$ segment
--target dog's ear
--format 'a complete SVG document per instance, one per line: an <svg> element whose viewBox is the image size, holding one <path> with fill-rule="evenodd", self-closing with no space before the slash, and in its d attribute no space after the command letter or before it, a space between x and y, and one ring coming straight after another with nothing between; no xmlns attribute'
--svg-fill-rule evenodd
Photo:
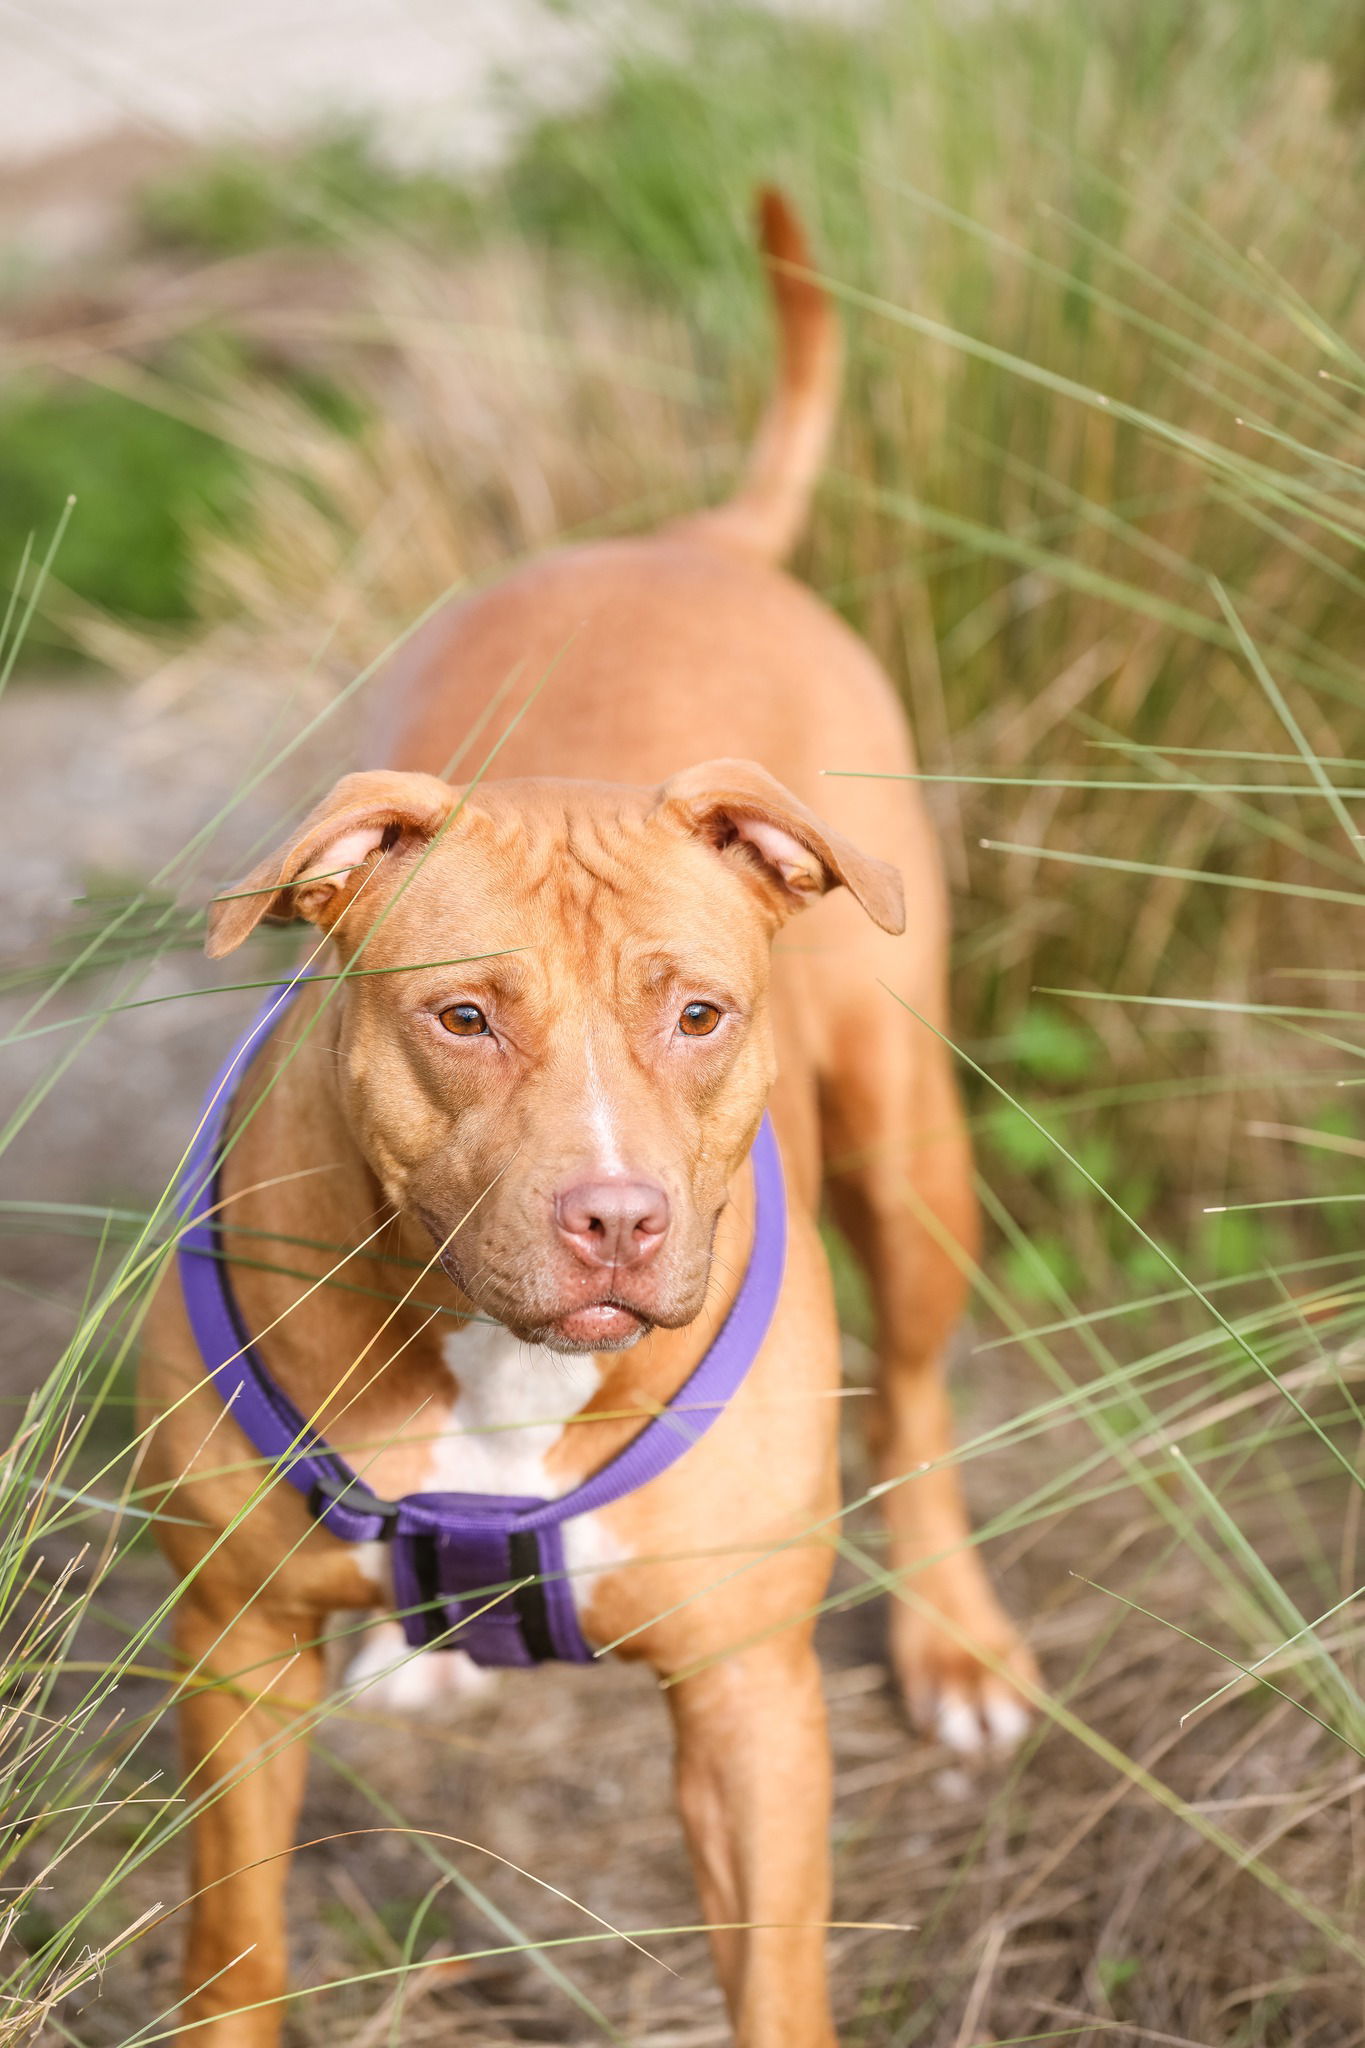
<svg viewBox="0 0 1365 2048"><path fill-rule="evenodd" d="M723 759L702 763L673 777L660 791L660 812L721 850L738 846L770 903L784 916L840 884L846 887L876 924L895 935L905 930L904 894L898 870L864 853L822 821L761 767L748 761Z"/></svg>
<svg viewBox="0 0 1365 2048"><path fill-rule="evenodd" d="M285 923L301 918L328 929L354 894L374 856L401 844L430 840L451 814L457 795L447 784L427 774L380 771L346 775L282 847L263 860L239 886L216 899L209 908L206 952L215 959L237 948L263 919Z"/></svg>

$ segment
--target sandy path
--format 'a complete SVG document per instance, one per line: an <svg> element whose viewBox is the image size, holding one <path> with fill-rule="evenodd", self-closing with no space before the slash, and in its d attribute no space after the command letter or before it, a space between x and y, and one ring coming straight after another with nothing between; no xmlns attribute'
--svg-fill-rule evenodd
<svg viewBox="0 0 1365 2048"><path fill-rule="evenodd" d="M376 122L388 147L406 157L475 164L497 154L519 98L544 106L578 98L599 74L603 46L581 18L531 0L288 0L281 6L246 0L229 9L165 0L0 0L0 164L15 165L94 143L119 130L192 143L219 136L264 140L328 116L362 114Z"/></svg>

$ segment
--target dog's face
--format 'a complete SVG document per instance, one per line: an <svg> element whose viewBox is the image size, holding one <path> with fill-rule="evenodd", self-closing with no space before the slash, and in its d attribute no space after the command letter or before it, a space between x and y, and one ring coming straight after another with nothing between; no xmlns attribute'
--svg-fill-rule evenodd
<svg viewBox="0 0 1365 2048"><path fill-rule="evenodd" d="M650 790L552 780L484 784L462 794L426 775L386 773L346 777L291 842L211 912L209 951L217 956L239 943L262 917L302 916L328 930L344 962L338 1086L350 1128L391 1204L422 1221L461 1292L524 1339L571 1351L623 1349L651 1326L684 1326L702 1309L716 1222L760 1120L774 1068L767 1004L771 936L786 914L841 881L887 930L903 927L899 877L826 829L760 768L719 761Z"/></svg>

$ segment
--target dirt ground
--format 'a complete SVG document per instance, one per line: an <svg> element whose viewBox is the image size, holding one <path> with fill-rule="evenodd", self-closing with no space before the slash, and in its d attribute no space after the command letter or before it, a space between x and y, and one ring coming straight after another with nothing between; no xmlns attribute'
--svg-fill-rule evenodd
<svg viewBox="0 0 1365 2048"><path fill-rule="evenodd" d="M1087 1737L1046 1725L1012 1762L971 1771L907 1732L880 1661L880 1602L851 1606L820 1631L835 1757L835 1868L834 1991L846 2048L924 2042L940 2048L1032 2039L1344 2047L1361 2041L1360 1980L1303 1924L1296 1896L1348 1924L1357 1913L1362 1776L1357 1761L1285 1702L1240 1702L1184 1729L1179 1716L1218 1680L1217 1662L1088 1587L1078 1570L1210 1628L1203 1580L1123 1490L993 1549L1009 1602L1026 1617L1050 1682ZM621 1666L500 1675L490 1695L410 1717L339 1705L319 1735L291 1885L295 1998L285 2037L296 2048L626 2041L642 2048L695 2048L729 2039L700 1934L696 1909L671 1804L666 1716L647 1673ZM99 1997L75 1999L62 2015L71 2041L112 2045L174 2006L179 1922L168 1917L104 1972ZM174 1784L174 1748L162 1710L167 1665L160 1649L119 1692L126 1788L154 1798ZM146 1547L125 1558L80 1649L98 1665L165 1590L162 1566ZM182 1845L148 1861L98 1910L92 1937L184 1895ZM998 1512L1038 1477L1039 1457L974 1462L970 1488L978 1517ZM1007 1363L986 1376L960 1372L966 1428L987 1429L1021 1396L1021 1375ZM135 1832L133 1808L68 1870L68 1886L95 1885ZM1271 1883L1241 1870L1214 1834L1265 1860ZM401 2003L393 1985L416 1916L415 1973ZM1292 1575L1293 1543L1262 1532L1266 1557ZM1042 1456L1063 1465L1081 1445L1062 1431ZM527 1941L567 1944L531 1956L482 1953ZM602 1937L602 1924L634 1934L640 1948ZM856 1485L860 1453L850 1435L848 1477Z"/></svg>

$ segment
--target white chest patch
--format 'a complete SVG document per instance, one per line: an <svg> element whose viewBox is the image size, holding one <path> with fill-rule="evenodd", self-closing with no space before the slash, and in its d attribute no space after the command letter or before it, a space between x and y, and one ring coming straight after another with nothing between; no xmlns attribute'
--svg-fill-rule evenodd
<svg viewBox="0 0 1365 2048"><path fill-rule="evenodd" d="M601 1385L601 1367L594 1355L558 1353L519 1341L500 1325L470 1323L442 1343L443 1358L459 1384L458 1399L433 1447L429 1489L553 1497L566 1489L547 1475L545 1461L571 1419L585 1407Z"/></svg>
<svg viewBox="0 0 1365 2048"><path fill-rule="evenodd" d="M546 1460L567 1427L595 1394L603 1377L598 1359L590 1354L564 1354L520 1342L500 1325L472 1323L443 1340L442 1353L459 1387L458 1397L433 1442L422 1490L558 1498L569 1484L547 1470ZM381 1624L371 1632L347 1672L347 1685L377 1704L409 1708L427 1704L437 1693L470 1690L469 1680L487 1683L491 1677L454 1652L433 1656L407 1651L396 1624ZM580 1613L598 1574L621 1560L623 1554L594 1514L572 1518L564 1527L565 1558ZM364 1567L391 1598L387 1555L382 1545L365 1545Z"/></svg>

